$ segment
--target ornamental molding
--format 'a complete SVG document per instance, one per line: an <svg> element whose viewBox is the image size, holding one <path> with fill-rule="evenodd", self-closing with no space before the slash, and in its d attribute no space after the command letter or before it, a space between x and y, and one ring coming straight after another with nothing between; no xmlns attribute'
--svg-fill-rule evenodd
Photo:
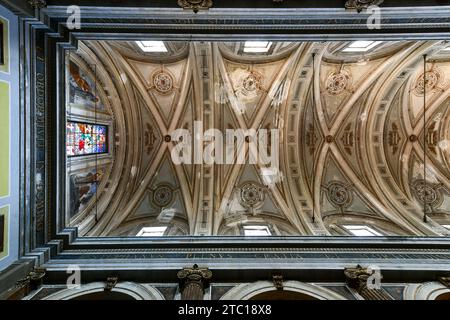
<svg viewBox="0 0 450 320"><path fill-rule="evenodd" d="M385 1L383 0L347 0L345 4L345 8L348 9L356 9L358 13L359 12L370 7L371 6L377 6L383 3Z"/></svg>
<svg viewBox="0 0 450 320"><path fill-rule="evenodd" d="M212 0L178 0L178 5L184 9L190 9L194 11L194 13L196 13L200 10L207 10L212 7L213 3Z"/></svg>

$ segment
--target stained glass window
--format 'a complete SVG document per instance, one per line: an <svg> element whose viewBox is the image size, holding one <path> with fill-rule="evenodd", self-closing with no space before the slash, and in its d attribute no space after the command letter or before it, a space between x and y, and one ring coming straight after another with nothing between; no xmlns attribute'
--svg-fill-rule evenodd
<svg viewBox="0 0 450 320"><path fill-rule="evenodd" d="M75 122L67 122L67 155L71 157L95 154L108 153L107 136L107 126L87 123Z"/></svg>

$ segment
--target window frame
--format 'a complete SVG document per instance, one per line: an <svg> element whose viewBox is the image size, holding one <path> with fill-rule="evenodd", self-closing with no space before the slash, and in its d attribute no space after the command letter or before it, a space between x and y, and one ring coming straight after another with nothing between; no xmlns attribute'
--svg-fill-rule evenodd
<svg viewBox="0 0 450 320"><path fill-rule="evenodd" d="M105 137L105 141L106 151L104 152L97 152L85 154L75 155L68 155L67 153L67 158L70 159L74 159L87 157L92 156L105 155L110 154L109 145L109 132L110 130L109 125L105 124L98 123L94 123L82 121L78 121L70 119L67 119L67 124L70 123L83 124L87 125L98 126L106 128ZM67 147L67 140L68 136L67 135L67 130L66 133L66 149Z"/></svg>

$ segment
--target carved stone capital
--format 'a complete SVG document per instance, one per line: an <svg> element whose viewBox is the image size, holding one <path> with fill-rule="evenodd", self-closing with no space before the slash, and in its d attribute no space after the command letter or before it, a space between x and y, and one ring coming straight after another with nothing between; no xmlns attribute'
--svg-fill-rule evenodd
<svg viewBox="0 0 450 320"><path fill-rule="evenodd" d="M184 268L177 273L177 276L179 280L181 295L182 300L202 300L203 298L204 291L209 285L209 283L212 277L212 273L209 269L205 268L199 268L196 263L192 268Z"/></svg>
<svg viewBox="0 0 450 320"><path fill-rule="evenodd" d="M358 265L356 268L345 268L344 273L346 278L346 282L349 287L355 290L366 300L392 300L392 297L380 288L373 288L368 286L368 279L372 276L372 272L367 269L369 268L364 268ZM381 278L381 274L379 274L380 280Z"/></svg>
<svg viewBox="0 0 450 320"><path fill-rule="evenodd" d="M212 0L178 0L178 5L184 9L190 9L194 11L194 13L196 13L200 10L207 10L212 7L213 3Z"/></svg>
<svg viewBox="0 0 450 320"><path fill-rule="evenodd" d="M344 274L346 278L346 282L349 287L359 292L360 291L367 285L367 280L370 275L372 275L368 272L367 268L364 268L358 265L356 268L348 268L344 269Z"/></svg>
<svg viewBox="0 0 450 320"><path fill-rule="evenodd" d="M345 4L345 8L348 9L355 9L358 11L356 12L360 12L364 9L368 9L367 8L373 5L380 5L385 0L347 0Z"/></svg>
<svg viewBox="0 0 450 320"><path fill-rule="evenodd" d="M46 273L46 269L42 268L35 268L24 277L16 282L16 287L20 289L25 289L26 294L27 294L33 290L37 289L42 285L43 279Z"/></svg>
<svg viewBox="0 0 450 320"><path fill-rule="evenodd" d="M41 9L47 6L46 0L28 0L28 3L35 9Z"/></svg>

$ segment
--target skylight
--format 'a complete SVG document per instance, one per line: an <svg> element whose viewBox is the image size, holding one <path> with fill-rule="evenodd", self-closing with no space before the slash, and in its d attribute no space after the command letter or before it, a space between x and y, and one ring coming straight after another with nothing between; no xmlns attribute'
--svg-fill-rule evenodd
<svg viewBox="0 0 450 320"><path fill-rule="evenodd" d="M382 236L382 234L376 231L368 226L364 225L344 225L343 227L346 229L355 236Z"/></svg>
<svg viewBox="0 0 450 320"><path fill-rule="evenodd" d="M157 53L158 52L168 52L166 47L163 41L136 41L137 45L141 48L142 51L147 52L153 52Z"/></svg>
<svg viewBox="0 0 450 320"><path fill-rule="evenodd" d="M247 236L269 236L272 234L267 226L244 226L244 235Z"/></svg>
<svg viewBox="0 0 450 320"><path fill-rule="evenodd" d="M264 53L268 52L272 44L272 42L264 41L246 41L244 45L244 52L249 53Z"/></svg>
<svg viewBox="0 0 450 320"><path fill-rule="evenodd" d="M168 227L162 226L164 227L146 227L142 228L136 236L141 237L156 237L163 236L167 228Z"/></svg>
<svg viewBox="0 0 450 320"><path fill-rule="evenodd" d="M381 41L354 41L344 49L341 51L348 52L366 52L372 49L381 43Z"/></svg>

